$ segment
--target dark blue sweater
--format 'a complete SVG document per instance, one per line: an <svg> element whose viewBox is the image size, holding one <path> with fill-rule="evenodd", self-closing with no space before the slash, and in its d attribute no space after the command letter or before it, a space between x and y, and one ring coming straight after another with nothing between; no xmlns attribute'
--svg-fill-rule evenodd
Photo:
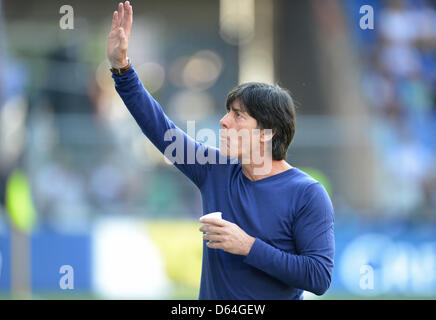
<svg viewBox="0 0 436 320"><path fill-rule="evenodd" d="M223 219L235 223L248 234L256 238L248 256L230 254L222 250L210 249L203 242L203 255L201 281L199 299L302 299L303 289L321 296L330 286L334 262L334 211L330 198L322 185L304 172L295 167L275 175L256 181L249 180L241 170L241 165L236 159L224 158L218 150L197 142L183 132L165 115L161 107L144 88L133 68L120 76L114 76L116 89L130 112L144 133L162 153L177 140L183 142L184 153L178 152L171 160L177 168L191 180L200 190L202 198L204 214L221 210ZM215 164L192 161L189 150L193 150L215 160ZM173 129L169 137L165 138L165 134L169 129Z"/></svg>

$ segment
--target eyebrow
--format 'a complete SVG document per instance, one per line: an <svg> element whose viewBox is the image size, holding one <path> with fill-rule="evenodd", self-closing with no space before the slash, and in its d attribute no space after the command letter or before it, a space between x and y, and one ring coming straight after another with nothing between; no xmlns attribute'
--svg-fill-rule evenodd
<svg viewBox="0 0 436 320"><path fill-rule="evenodd" d="M235 112L245 113L247 112L241 109L237 108L236 108L232 106L231 105L231 109Z"/></svg>

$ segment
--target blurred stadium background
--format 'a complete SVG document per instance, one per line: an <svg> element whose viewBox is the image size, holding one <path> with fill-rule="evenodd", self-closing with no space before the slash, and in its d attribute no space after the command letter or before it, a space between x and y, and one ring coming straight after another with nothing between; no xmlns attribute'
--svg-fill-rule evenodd
<svg viewBox="0 0 436 320"><path fill-rule="evenodd" d="M436 1L426 0L310 0L137 1L133 0L134 22L129 54L146 87L178 126L186 131L188 121L195 121L196 139L202 141L201 128L212 128L218 132L227 92L241 82L254 80L278 83L291 91L298 105L297 134L288 154L288 162L308 172L325 185L335 206L336 262L331 289L321 298L307 293L306 298L337 299L436 298ZM198 220L201 214L201 194L181 173L164 162L163 158L142 134L115 91L106 60L106 40L116 2L71 0L67 3L74 9L74 30L63 30L59 26L61 1L0 1L0 298L69 299L143 298L148 299L197 299L200 280L202 241ZM372 5L375 16L375 30L362 30L359 26L361 5ZM70 272L63 271L62 266L71 266Z"/></svg>

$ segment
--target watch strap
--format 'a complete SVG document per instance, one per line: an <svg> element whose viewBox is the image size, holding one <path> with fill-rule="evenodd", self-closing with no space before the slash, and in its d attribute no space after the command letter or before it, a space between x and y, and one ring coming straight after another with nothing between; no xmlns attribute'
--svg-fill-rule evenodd
<svg viewBox="0 0 436 320"><path fill-rule="evenodd" d="M125 66L121 68L113 68L115 67L110 68L110 71L115 75L120 75L124 73L129 70L132 64L129 58L127 57L128 64Z"/></svg>

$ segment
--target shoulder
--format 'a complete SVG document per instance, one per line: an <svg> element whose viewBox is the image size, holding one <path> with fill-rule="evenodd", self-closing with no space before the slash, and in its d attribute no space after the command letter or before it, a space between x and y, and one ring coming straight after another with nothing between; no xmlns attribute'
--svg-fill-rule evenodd
<svg viewBox="0 0 436 320"><path fill-rule="evenodd" d="M290 170L294 170L292 177L293 178L288 180L291 184L290 187L292 188L293 192L297 192L301 198L309 189L314 188L312 187L317 188L318 184L319 185L323 186L314 178L302 170L298 168L294 167L294 168Z"/></svg>
<svg viewBox="0 0 436 320"><path fill-rule="evenodd" d="M298 194L297 215L300 215L308 211L312 211L313 209L317 209L323 211L328 211L333 213L333 207L331 199L325 187L318 181L306 173L300 170L298 170L300 174L298 185Z"/></svg>
<svg viewBox="0 0 436 320"><path fill-rule="evenodd" d="M298 168L295 167L291 170L295 170L294 177L294 183L298 188L300 191L305 192L311 189L315 189L324 188L322 184L316 179L304 171Z"/></svg>

